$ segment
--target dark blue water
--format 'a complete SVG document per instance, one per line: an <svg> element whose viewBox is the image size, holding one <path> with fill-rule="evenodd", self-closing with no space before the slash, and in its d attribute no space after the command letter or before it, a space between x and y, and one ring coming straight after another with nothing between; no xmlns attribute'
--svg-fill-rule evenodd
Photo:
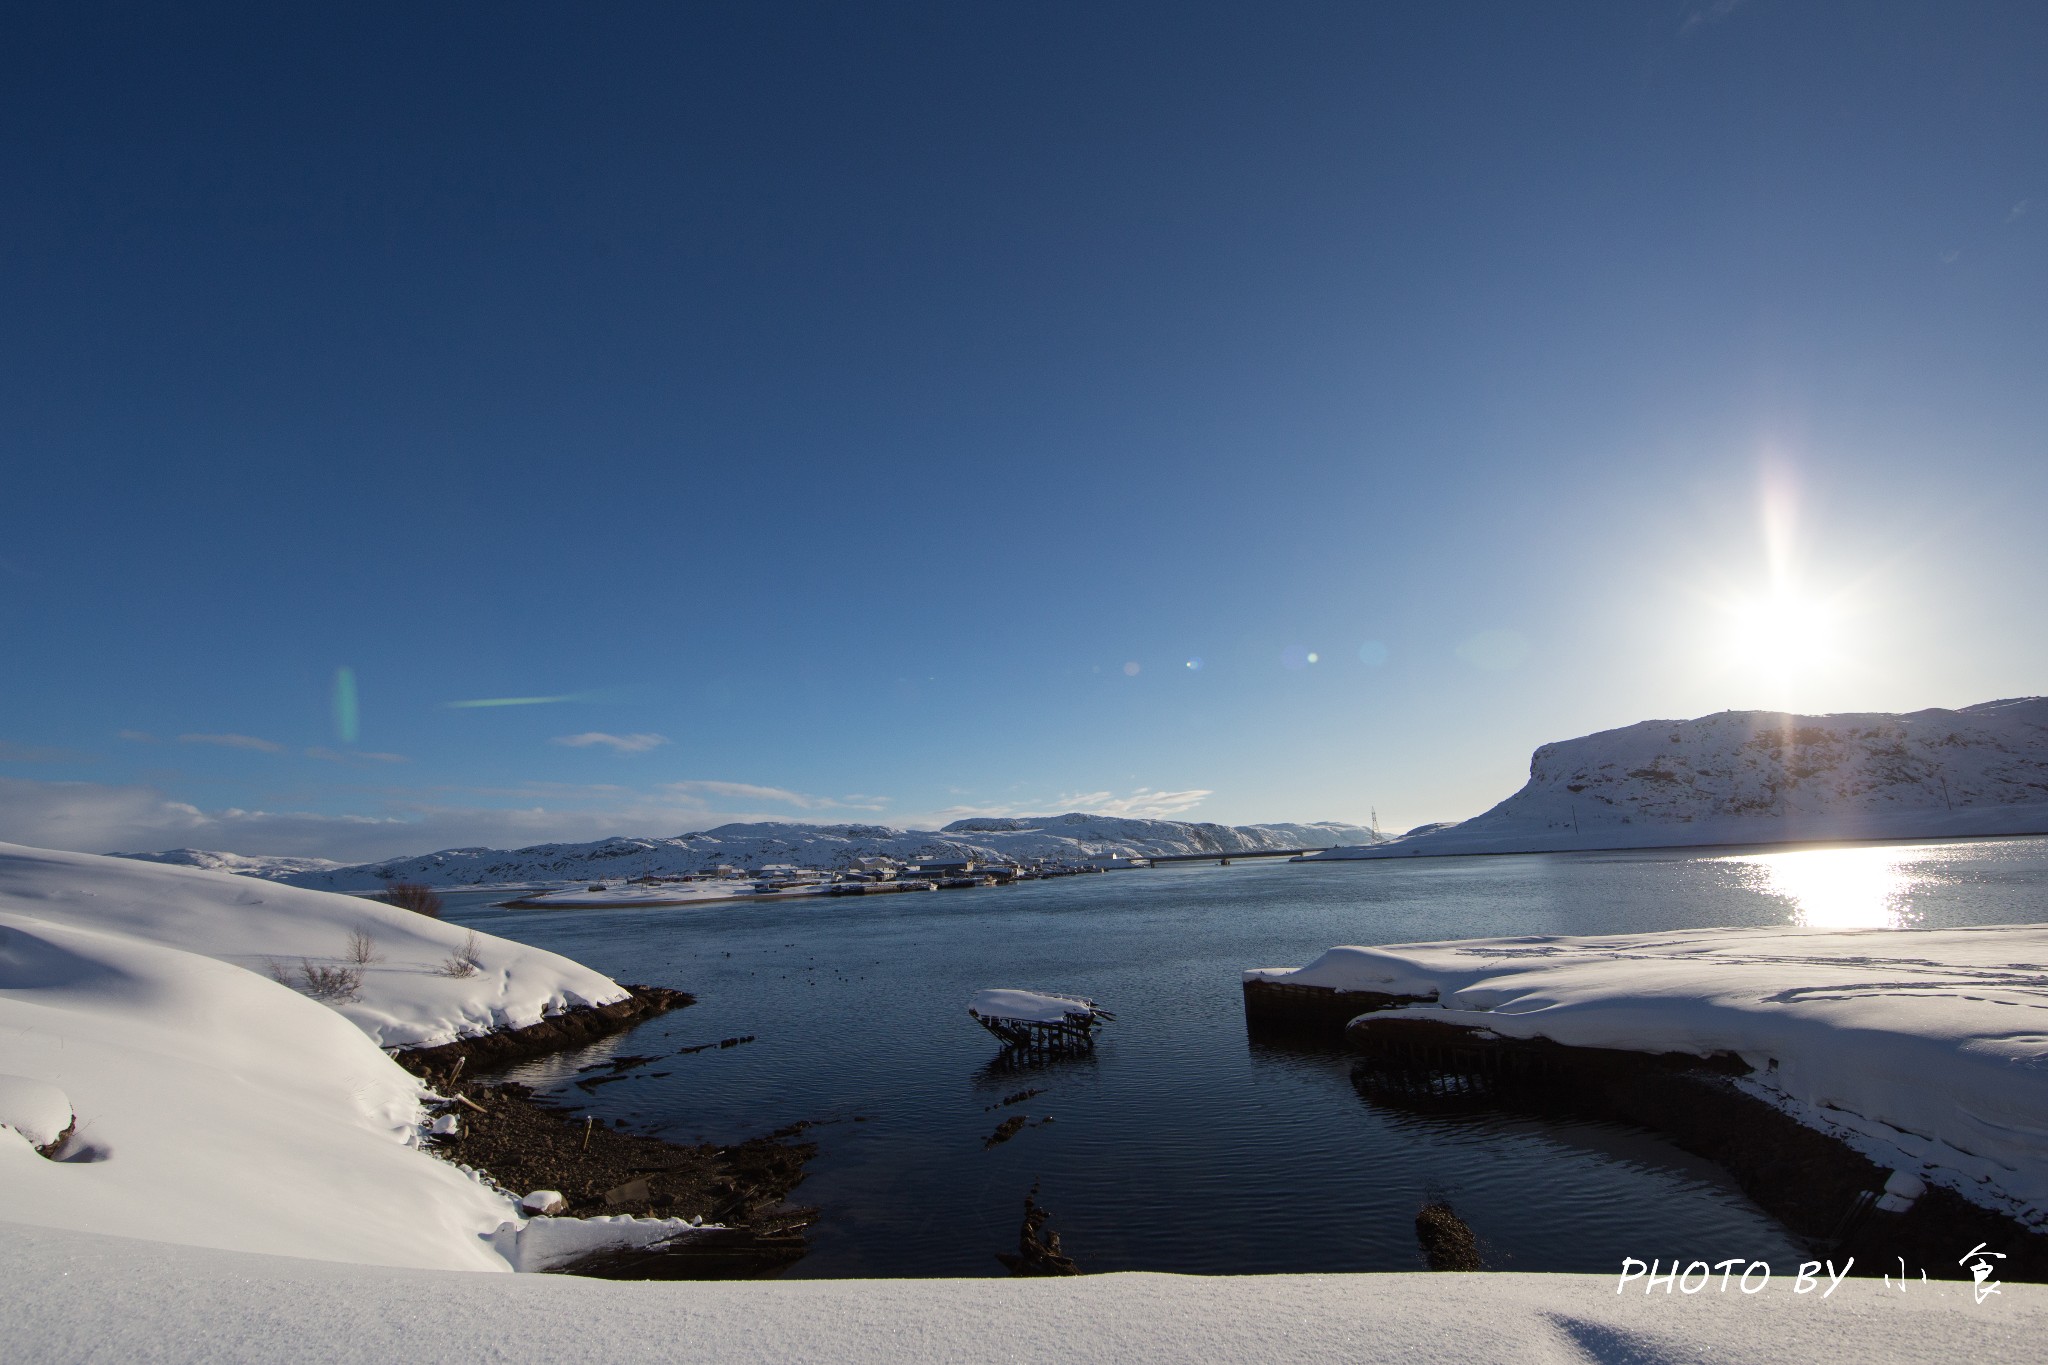
<svg viewBox="0 0 2048 1365"><path fill-rule="evenodd" d="M1418 1269L1412 1217L1428 1199L1449 1199L1499 1269L1613 1271L1623 1257L1760 1258L1788 1268L1803 1249L1715 1169L1652 1136L1616 1125L1477 1113L1403 1113L1362 1097L1349 1060L1248 1044L1241 1011L1241 968L1304 963L1329 946L1507 934L1592 933L1799 922L1937 926L2048 919L2048 839L1772 854L1754 860L1662 853L1160 868L972 891L789 903L619 911L503 911L470 894L451 898L450 919L567 954L620 979L691 989L700 1003L619 1038L513 1072L596 1116L680 1140L734 1141L803 1119L822 1149L796 1199L824 1210L797 1276L1000 1274L993 1252L1014 1249L1024 1193L1036 1182L1071 1255L1088 1271L1272 1272ZM964 1014L968 995L990 985L1086 994L1118 1014L1093 1057L1016 1073L996 1067L997 1045ZM665 1060L588 1095L567 1084L577 1069L609 1055L658 1053L748 1033L755 1043ZM1000 1120L1021 1112L1035 1122L1006 1144L983 1150ZM1006 1109L998 1101L1028 1087L1045 1093Z"/></svg>

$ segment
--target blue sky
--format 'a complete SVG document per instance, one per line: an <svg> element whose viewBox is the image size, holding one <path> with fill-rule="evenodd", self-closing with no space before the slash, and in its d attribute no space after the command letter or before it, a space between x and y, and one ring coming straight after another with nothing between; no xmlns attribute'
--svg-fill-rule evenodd
<svg viewBox="0 0 2048 1365"><path fill-rule="evenodd" d="M2048 323L2048 11L2035 4L1708 2L1571 5L804 5L12 7L0 22L0 499L0 838L92 849L182 845L358 858L466 843L672 832L737 817L906 822L1075 807L1218 820L1462 818L1514 790L1537 743L1640 720L1744 707L1911 710L2043 691ZM352 724L335 705L344 667L359 699Z"/></svg>

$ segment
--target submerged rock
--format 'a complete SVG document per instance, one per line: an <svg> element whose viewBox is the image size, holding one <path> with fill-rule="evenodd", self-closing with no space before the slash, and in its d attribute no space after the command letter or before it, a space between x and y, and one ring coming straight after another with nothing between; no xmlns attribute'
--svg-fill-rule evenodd
<svg viewBox="0 0 2048 1365"><path fill-rule="evenodd" d="M1485 1269L1476 1238L1470 1229L1445 1202L1434 1202L1425 1206L1415 1217L1416 1234L1429 1269L1433 1271L1475 1271Z"/></svg>

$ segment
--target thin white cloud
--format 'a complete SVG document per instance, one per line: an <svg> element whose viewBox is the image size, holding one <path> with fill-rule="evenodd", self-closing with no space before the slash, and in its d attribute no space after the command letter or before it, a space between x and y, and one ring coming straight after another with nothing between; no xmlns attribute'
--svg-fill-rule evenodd
<svg viewBox="0 0 2048 1365"><path fill-rule="evenodd" d="M80 760L84 756L70 750L46 746L24 745L0 739L0 762L21 763L50 763Z"/></svg>
<svg viewBox="0 0 2048 1365"><path fill-rule="evenodd" d="M956 805L943 808L933 813L929 823L946 824L956 820L972 818L1003 818L1018 815L1019 808L1003 805Z"/></svg>
<svg viewBox="0 0 2048 1365"><path fill-rule="evenodd" d="M117 737L126 741L153 744L158 742L155 736L147 732L130 729L123 729L117 732Z"/></svg>
<svg viewBox="0 0 2048 1365"><path fill-rule="evenodd" d="M1108 791L1064 794L1054 799L1014 803L951 806L933 813L932 819L939 824L967 818L1026 818L1071 813L1093 814L1133 818L1175 819L1189 812L1215 793L1210 789L1159 791L1142 787L1122 796Z"/></svg>
<svg viewBox="0 0 2048 1365"><path fill-rule="evenodd" d="M745 783L710 780L688 780L663 784L662 790L689 799L708 797L777 802L805 810L855 809L878 812L888 806L887 798L869 796L825 797L774 787Z"/></svg>
<svg viewBox="0 0 2048 1365"><path fill-rule="evenodd" d="M1695 30L1703 26L1719 23L1730 17L1747 0L1711 0L1708 4L1694 6L1687 14L1678 31L1681 37L1690 37Z"/></svg>
<svg viewBox="0 0 2048 1365"><path fill-rule="evenodd" d="M518 789L506 794L527 803L504 807L449 804L389 792L376 815L229 808L208 811L150 788L0 777L0 841L85 852L150 851L187 847L255 855L308 856L360 863L459 847L519 848L541 843L590 841L614 836L666 837L728 823L788 820L787 813L743 807L714 810L701 803L663 795L565 788L550 799L535 799Z"/></svg>
<svg viewBox="0 0 2048 1365"><path fill-rule="evenodd" d="M2016 202L2010 209L2005 221L2009 224L2017 221L2028 214L2033 202L2030 197Z"/></svg>
<svg viewBox="0 0 2048 1365"><path fill-rule="evenodd" d="M305 755L310 758L350 765L403 763L411 761L407 756L393 753L366 751L337 751L318 746L305 749Z"/></svg>
<svg viewBox="0 0 2048 1365"><path fill-rule="evenodd" d="M579 734L554 737L550 742L557 745L579 748L602 746L609 747L621 753L635 753L644 752L669 743L667 737L653 733L636 733L625 735L617 735L601 732L586 732Z"/></svg>
<svg viewBox="0 0 2048 1365"><path fill-rule="evenodd" d="M469 699L448 702L444 705L450 709L499 708L505 707L556 704L578 701L584 699L583 693L554 696L529 696Z"/></svg>
<svg viewBox="0 0 2048 1365"><path fill-rule="evenodd" d="M1143 818L1174 818L1193 809L1214 793L1209 789L1193 789L1169 792L1140 788L1121 798L1104 792L1077 798L1062 798L1062 810L1073 810L1086 813Z"/></svg>
<svg viewBox="0 0 2048 1365"><path fill-rule="evenodd" d="M189 733L178 736L179 743L205 745L273 753L283 752L285 746L275 742L251 736L234 733L211 734Z"/></svg>

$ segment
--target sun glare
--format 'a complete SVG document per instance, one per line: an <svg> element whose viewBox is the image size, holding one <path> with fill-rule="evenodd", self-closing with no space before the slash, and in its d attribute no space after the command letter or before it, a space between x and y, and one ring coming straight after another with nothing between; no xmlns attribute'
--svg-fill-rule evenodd
<svg viewBox="0 0 2048 1365"><path fill-rule="evenodd" d="M1797 534L1794 499L1789 482L1780 474L1765 479L1761 524L1765 572L1750 579L1746 593L1731 583L1707 596L1722 621L1718 643L1709 636L1702 640L1709 663L1732 687L1729 703L1792 710L1814 707L1832 695L1852 669L1849 657L1849 590L1831 573L1829 592L1815 592L1802 568L1815 549Z"/></svg>
<svg viewBox="0 0 2048 1365"><path fill-rule="evenodd" d="M1796 675L1808 673L1833 661L1836 625L1834 612L1827 603L1783 592L1735 607L1731 646L1735 662L1764 675Z"/></svg>
<svg viewBox="0 0 2048 1365"><path fill-rule="evenodd" d="M1730 856L1716 861L1740 870L1741 881L1753 889L1786 903L1791 924L1809 928L1845 929L1856 928L1893 929L1909 927L1921 917L1912 907L1913 892L1933 879L1914 865L1931 860L1939 850L1923 847L1865 847L1809 850Z"/></svg>

